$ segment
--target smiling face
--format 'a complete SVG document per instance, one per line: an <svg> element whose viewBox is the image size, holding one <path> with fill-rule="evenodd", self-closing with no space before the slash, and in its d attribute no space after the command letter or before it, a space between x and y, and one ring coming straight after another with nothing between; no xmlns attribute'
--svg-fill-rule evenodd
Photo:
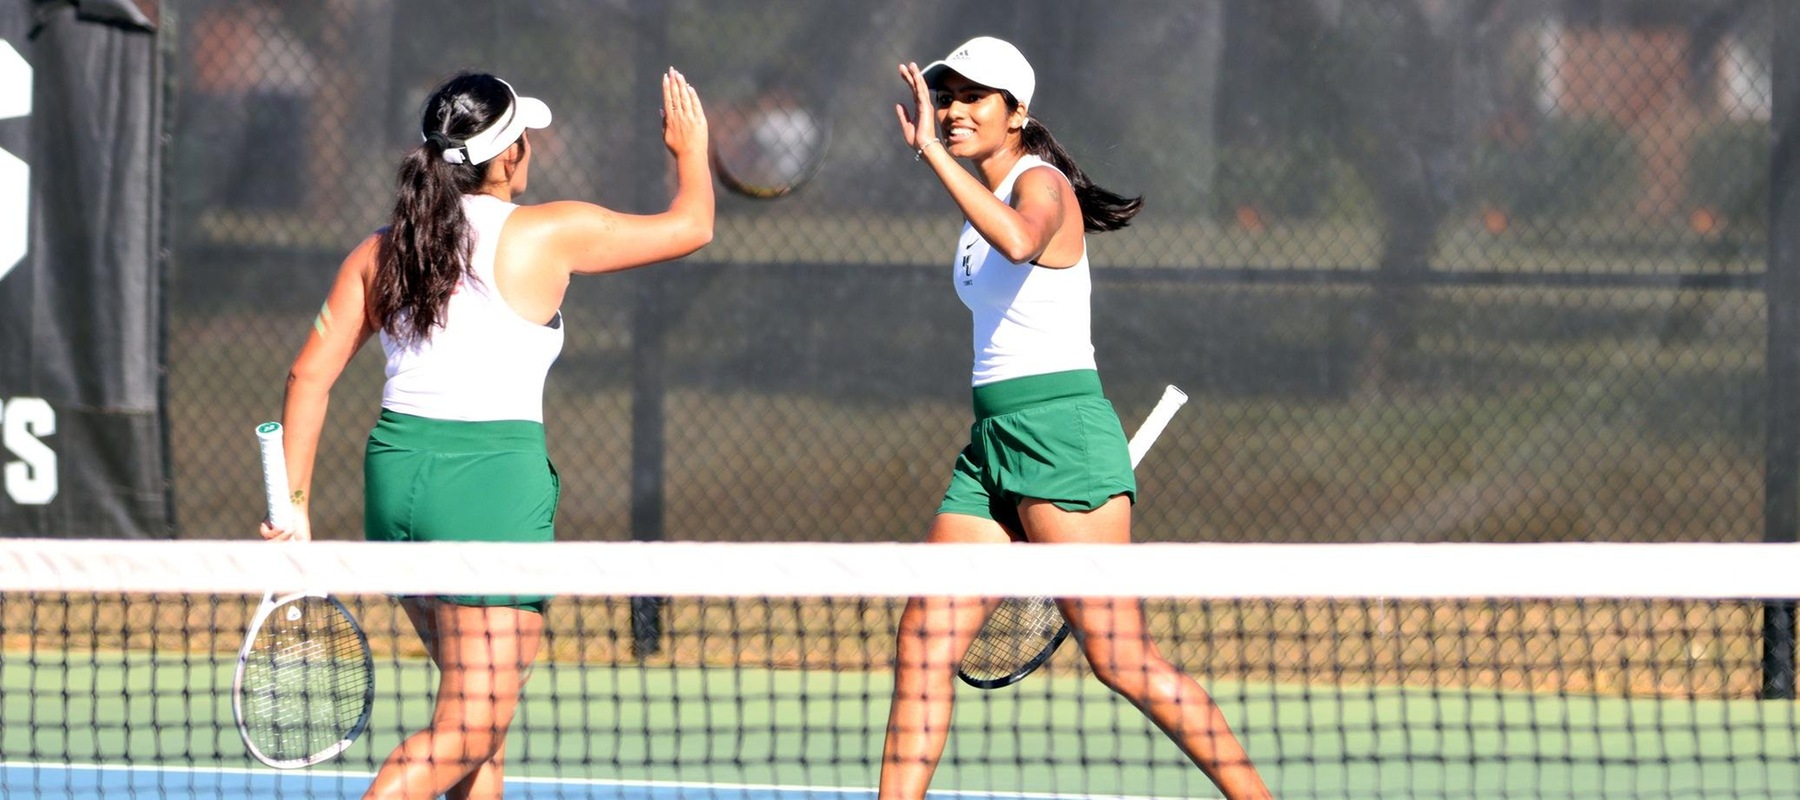
<svg viewBox="0 0 1800 800"><path fill-rule="evenodd" d="M1000 91L975 83L951 70L933 88L932 99L937 115L938 131L946 149L951 155L964 158L979 159L1007 148L1023 127L1026 117L1026 108L1019 107L1009 110L1005 95Z"/></svg>

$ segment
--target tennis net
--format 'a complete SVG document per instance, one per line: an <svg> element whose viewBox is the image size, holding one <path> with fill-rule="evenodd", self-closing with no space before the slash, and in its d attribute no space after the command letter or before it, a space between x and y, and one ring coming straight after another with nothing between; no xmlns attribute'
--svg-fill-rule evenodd
<svg viewBox="0 0 1800 800"><path fill-rule="evenodd" d="M1800 719L1793 699L1768 699L1771 687L1792 686L1792 598L1800 595L1800 549L1787 545L1312 545L951 546L806 544L586 544L523 545L0 540L0 797L358 797L391 749L431 720L437 676L394 594L550 595L543 641L506 740L507 796L534 798L817 798L871 795L883 761L899 614L908 596L1138 597L1160 652L1210 692L1278 798L1791 798L1800 784ZM1096 681L1073 637L1041 669L1008 688L957 687L955 720L931 790L942 796L1216 797L1214 787L1146 717ZM238 736L231 697L238 651L264 590L310 588L338 597L367 632L375 666L369 730L334 760L300 771L257 765Z"/></svg>

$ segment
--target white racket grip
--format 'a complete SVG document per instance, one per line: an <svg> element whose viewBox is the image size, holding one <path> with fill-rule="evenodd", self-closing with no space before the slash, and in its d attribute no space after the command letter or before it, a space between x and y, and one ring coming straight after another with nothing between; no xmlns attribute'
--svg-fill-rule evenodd
<svg viewBox="0 0 1800 800"><path fill-rule="evenodd" d="M268 510L267 518L271 526L277 530L290 531L294 526L294 512L292 503L288 497L288 480L285 462L282 425L277 422L266 422L256 427L256 432L260 449L266 501Z"/></svg>
<svg viewBox="0 0 1800 800"><path fill-rule="evenodd" d="M1127 444L1134 470L1161 434L1172 417L1188 399L1186 394L1173 385L1168 385L1163 394Z"/></svg>

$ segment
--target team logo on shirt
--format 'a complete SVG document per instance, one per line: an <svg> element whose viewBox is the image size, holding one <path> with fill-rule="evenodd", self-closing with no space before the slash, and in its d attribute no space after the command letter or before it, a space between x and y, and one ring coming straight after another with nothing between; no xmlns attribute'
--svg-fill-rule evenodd
<svg viewBox="0 0 1800 800"><path fill-rule="evenodd" d="M966 286L972 285L971 261L972 257L968 252L979 239L970 233L965 232L962 248L963 252L960 265L965 279L962 283Z"/></svg>

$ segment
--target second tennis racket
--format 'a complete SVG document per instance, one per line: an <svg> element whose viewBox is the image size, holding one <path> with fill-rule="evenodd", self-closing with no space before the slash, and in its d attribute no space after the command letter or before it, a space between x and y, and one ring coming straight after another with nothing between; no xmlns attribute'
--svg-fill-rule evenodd
<svg viewBox="0 0 1800 800"><path fill-rule="evenodd" d="M1049 597L1009 597L1003 599L990 613L960 662L957 674L967 684L980 689L996 689L1017 683L1049 660L1072 630L1053 599ZM1137 466L1174 415L1187 400L1186 394L1171 384L1128 443L1132 466Z"/></svg>

